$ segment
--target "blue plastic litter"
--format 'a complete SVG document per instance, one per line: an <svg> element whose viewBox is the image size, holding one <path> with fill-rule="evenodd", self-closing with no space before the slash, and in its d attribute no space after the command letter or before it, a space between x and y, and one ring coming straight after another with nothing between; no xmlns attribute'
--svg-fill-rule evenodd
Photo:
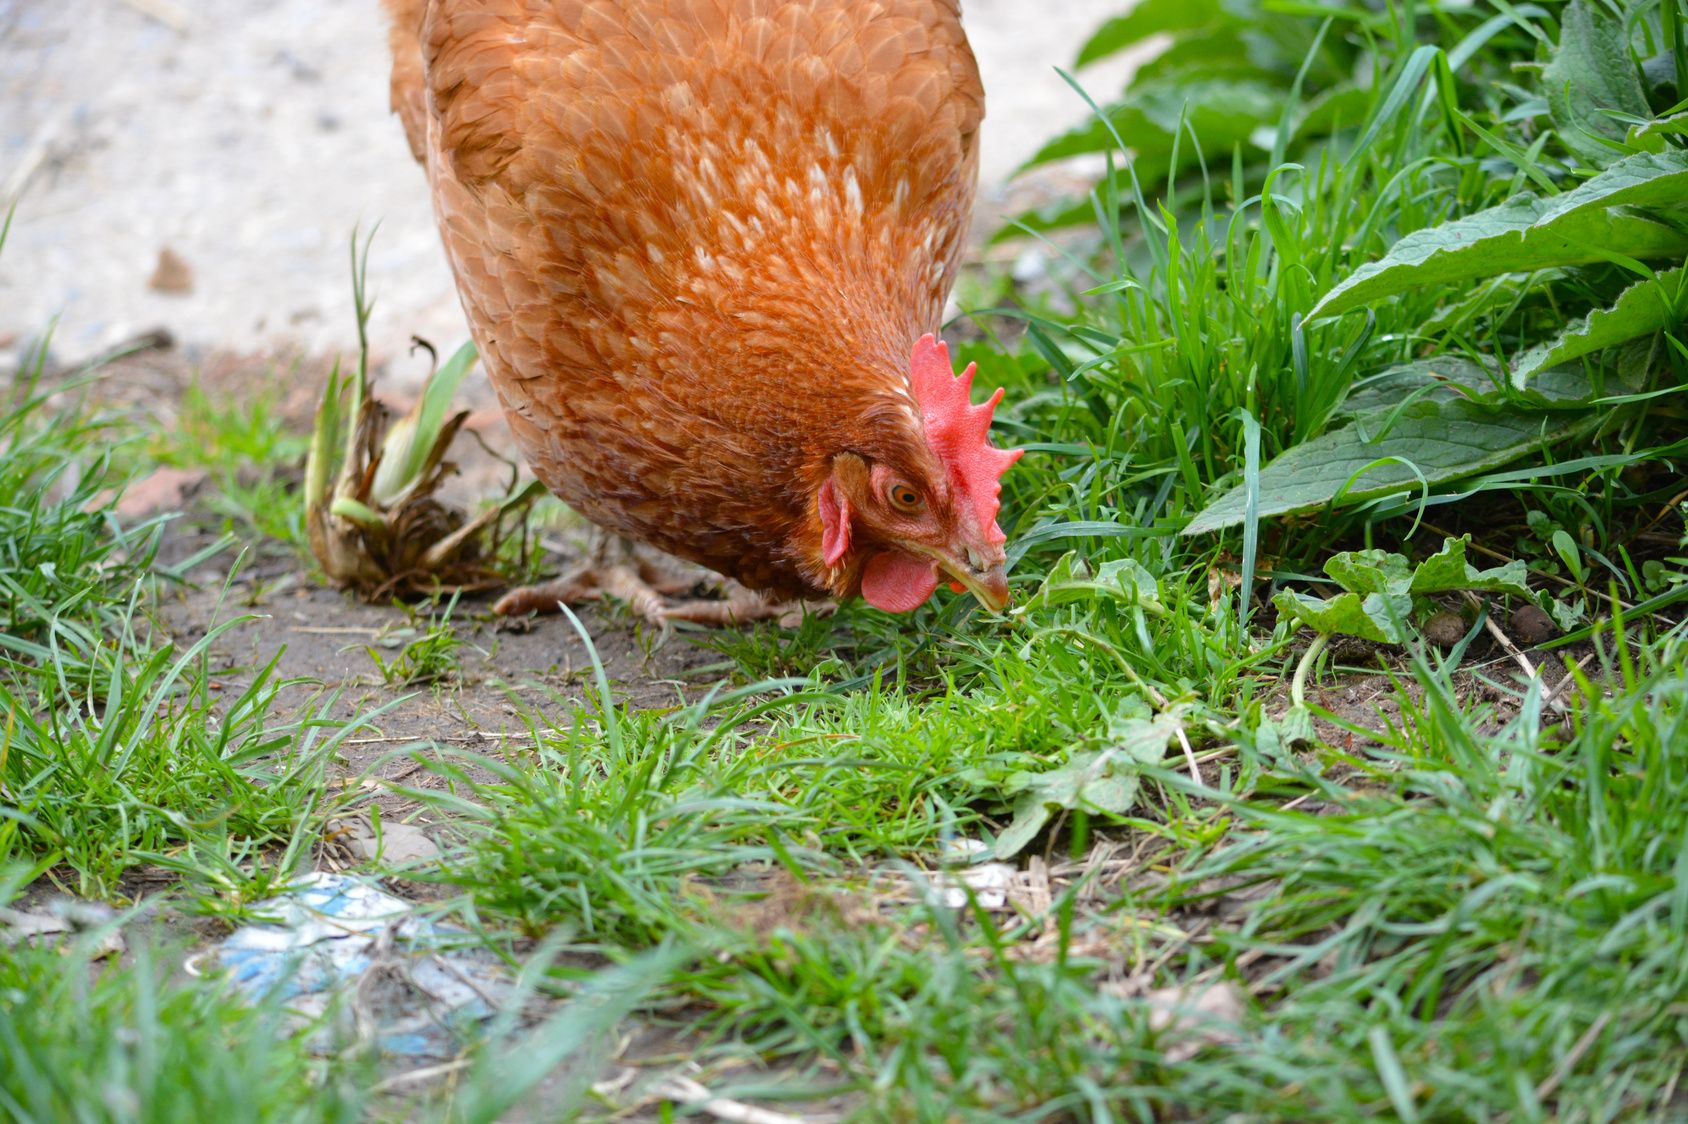
<svg viewBox="0 0 1688 1124"><path fill-rule="evenodd" d="M480 948L464 947L469 934L418 915L413 906L360 877L314 872L285 893L257 904L254 910L272 920L242 927L217 946L217 961L236 985L254 998L279 995L303 1025L318 1024L312 1043L323 1048L344 1043L347 1032L377 1042L385 1054L444 1059L454 1057L513 995L513 982L501 961Z"/></svg>

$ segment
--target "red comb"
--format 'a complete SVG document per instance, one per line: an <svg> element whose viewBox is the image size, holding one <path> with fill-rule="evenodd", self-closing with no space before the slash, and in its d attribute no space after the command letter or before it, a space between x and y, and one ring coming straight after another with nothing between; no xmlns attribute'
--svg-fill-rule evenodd
<svg viewBox="0 0 1688 1124"><path fill-rule="evenodd" d="M975 407L969 397L977 364L971 364L958 376L953 373L947 345L928 333L915 344L911 362L911 387L922 412L928 444L949 470L954 485L972 502L981 527L992 544L1007 541L995 519L999 511L1000 478L1023 454L1023 449L1001 450L989 444L988 433L995 407L1004 395L1001 388L986 402Z"/></svg>

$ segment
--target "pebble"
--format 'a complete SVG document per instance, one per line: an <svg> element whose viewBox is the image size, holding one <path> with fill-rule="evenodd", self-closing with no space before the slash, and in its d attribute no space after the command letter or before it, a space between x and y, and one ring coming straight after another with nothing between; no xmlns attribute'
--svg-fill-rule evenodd
<svg viewBox="0 0 1688 1124"><path fill-rule="evenodd" d="M1559 635L1559 630L1549 615L1534 604L1524 604L1514 611L1510 618L1510 628L1513 639L1523 646L1536 646Z"/></svg>
<svg viewBox="0 0 1688 1124"><path fill-rule="evenodd" d="M1421 630L1424 636L1439 648L1448 649L1456 645L1467 635L1468 629L1467 623L1461 615L1455 612L1445 610L1435 614L1426 621Z"/></svg>

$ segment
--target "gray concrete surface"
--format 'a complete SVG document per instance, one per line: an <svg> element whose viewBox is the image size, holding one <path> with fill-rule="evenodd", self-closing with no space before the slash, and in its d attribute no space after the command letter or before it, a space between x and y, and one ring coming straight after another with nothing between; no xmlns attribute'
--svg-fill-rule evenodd
<svg viewBox="0 0 1688 1124"><path fill-rule="evenodd" d="M465 334L430 215L424 182L387 110L385 42L376 0L0 0L0 202L19 195L18 217L0 261L0 362L57 316L55 354L74 360L153 328L166 328L183 346L207 350L324 352L347 348L353 340L346 245L354 227L382 223L371 260L377 355L397 354L414 332L448 346ZM987 193L1055 130L1082 118L1087 110L1052 68L1067 67L1088 32L1129 0L966 0L966 17L989 90L984 156ZM171 294L148 286L165 247L187 266L189 289ZM1115 93L1124 77L1118 68L1085 76L1099 97Z"/></svg>

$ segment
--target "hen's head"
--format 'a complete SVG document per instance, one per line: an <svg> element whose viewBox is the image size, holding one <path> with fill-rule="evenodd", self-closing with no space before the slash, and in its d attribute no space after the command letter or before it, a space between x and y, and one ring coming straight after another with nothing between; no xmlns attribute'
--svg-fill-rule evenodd
<svg viewBox="0 0 1688 1124"><path fill-rule="evenodd" d="M954 376L946 345L927 334L914 347L909 379L919 417L904 409L888 409L854 446L833 452L815 500L821 530L820 555L834 593L844 598L858 593L874 606L890 612L909 612L927 601L943 577L956 591L969 591L988 607L1000 610L1008 604L1004 534L997 523L1001 475L1022 455L1022 450L1002 450L989 445L988 430L1001 389L985 404L973 405L969 397L975 366Z"/></svg>

